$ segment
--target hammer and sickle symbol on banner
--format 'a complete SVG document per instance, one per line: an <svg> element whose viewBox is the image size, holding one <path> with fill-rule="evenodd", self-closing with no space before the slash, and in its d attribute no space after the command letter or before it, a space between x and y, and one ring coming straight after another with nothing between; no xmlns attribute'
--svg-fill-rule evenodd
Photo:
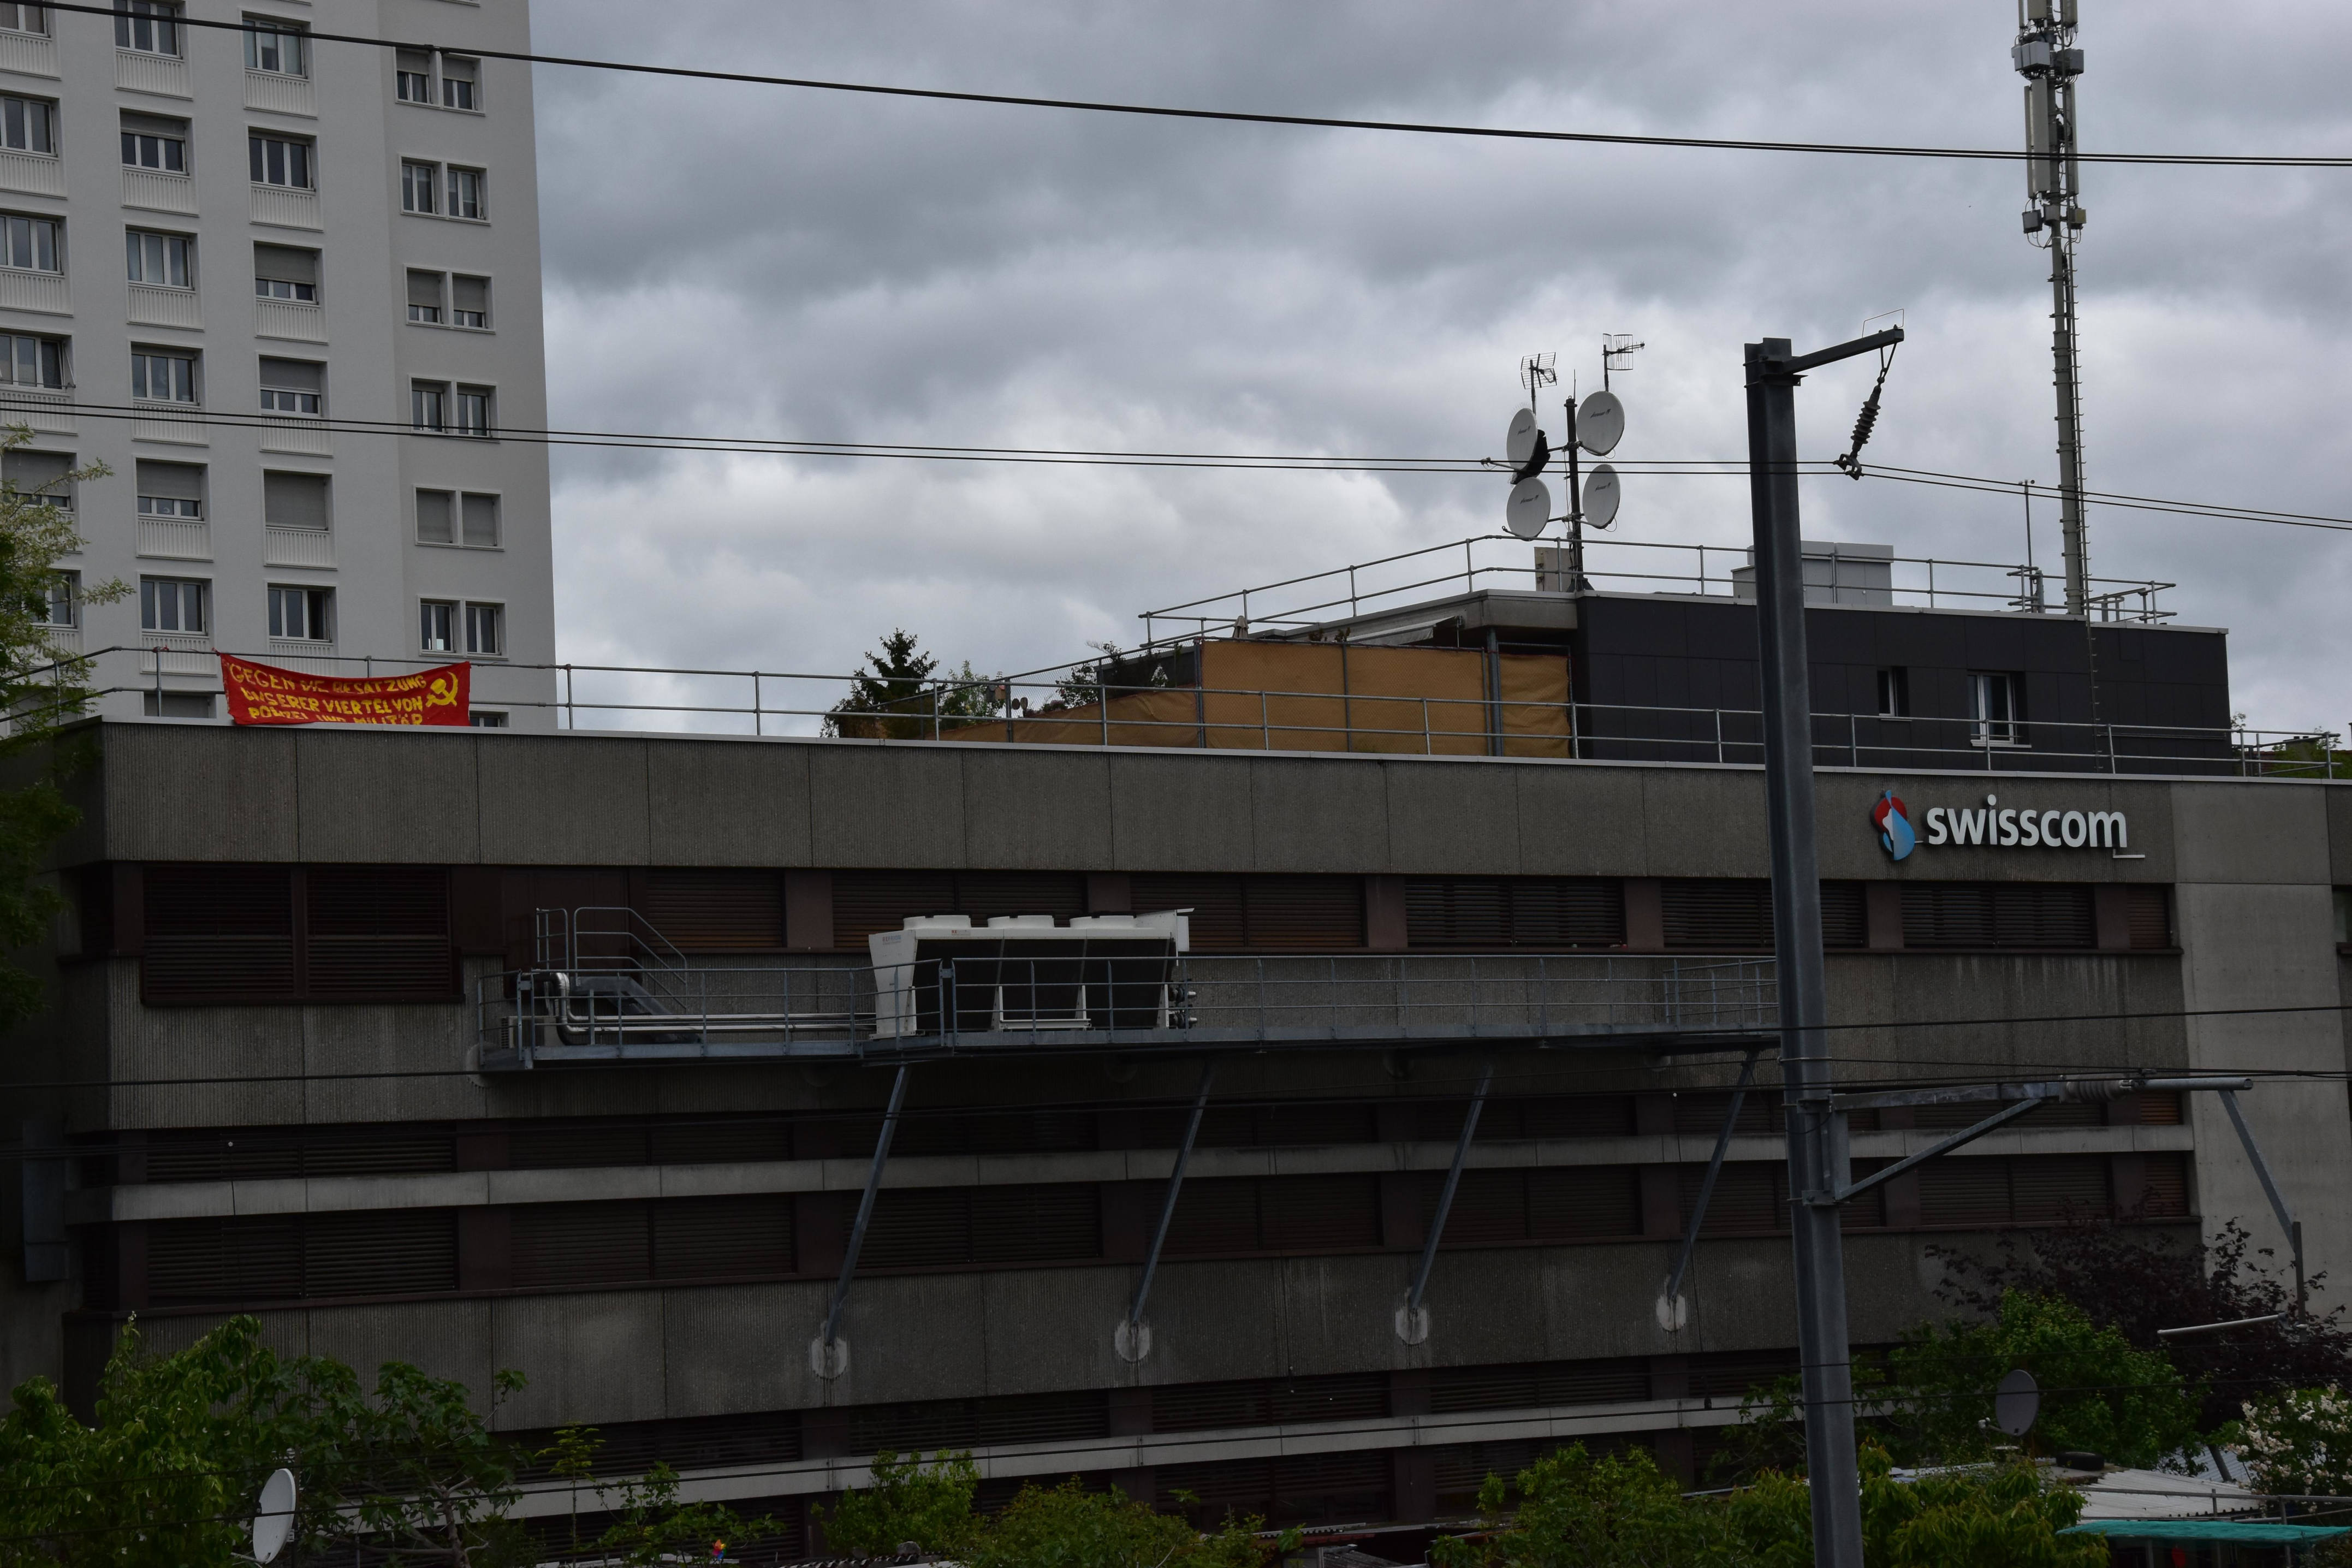
<svg viewBox="0 0 2352 1568"><path fill-rule="evenodd" d="M443 677L433 679L429 685L425 703L426 707L440 706L455 706L457 700L455 681L448 678Z"/></svg>

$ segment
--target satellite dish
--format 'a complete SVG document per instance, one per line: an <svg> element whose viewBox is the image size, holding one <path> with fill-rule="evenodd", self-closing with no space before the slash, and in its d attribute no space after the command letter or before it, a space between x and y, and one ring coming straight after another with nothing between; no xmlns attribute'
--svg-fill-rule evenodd
<svg viewBox="0 0 2352 1568"><path fill-rule="evenodd" d="M1537 416L1533 410L1522 408L1517 412L1510 422L1507 435L1506 455L1508 461L1515 469L1524 465L1532 454L1538 435Z"/></svg>
<svg viewBox="0 0 2352 1568"><path fill-rule="evenodd" d="M1509 532L1524 540L1533 540L1542 534L1551 517L1551 498L1548 488L1541 479L1532 478L1520 482L1510 491L1507 505L1506 526Z"/></svg>
<svg viewBox="0 0 2352 1568"><path fill-rule="evenodd" d="M268 1477L260 1492L251 1529L253 1558L257 1563L268 1564L282 1552L293 1530L297 1492L295 1479L290 1470L280 1468Z"/></svg>
<svg viewBox="0 0 2352 1568"><path fill-rule="evenodd" d="M1617 515L1621 500L1621 490L1617 470L1606 463L1597 466L1584 481L1581 497L1584 522L1598 529L1607 529Z"/></svg>
<svg viewBox="0 0 2352 1568"><path fill-rule="evenodd" d="M2021 1436L2031 1429L2038 1416L2041 1398L2037 1384L2030 1373L2021 1367L2007 1373L1997 1386L1995 1400L1995 1422L2002 1430L2011 1436Z"/></svg>
<svg viewBox="0 0 2352 1568"><path fill-rule="evenodd" d="M1580 405L1577 416L1577 439L1580 446L1595 456L1607 456L1622 438L1624 426L1623 404L1611 392L1604 390L1590 395Z"/></svg>

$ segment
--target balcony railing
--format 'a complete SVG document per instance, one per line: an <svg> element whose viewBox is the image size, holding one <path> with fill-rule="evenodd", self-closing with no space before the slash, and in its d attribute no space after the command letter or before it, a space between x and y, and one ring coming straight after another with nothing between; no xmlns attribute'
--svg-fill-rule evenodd
<svg viewBox="0 0 2352 1568"><path fill-rule="evenodd" d="M1269 958L1176 957L1156 967L1128 960L1002 958L906 965L907 973L851 966L761 967L615 962L484 976L476 998L481 1068L489 1072L600 1064L774 1059L893 1061L949 1057L1392 1047L1484 1042L1701 1052L1748 1049L1777 1028L1777 992L1771 959L1595 955L1344 955Z"/></svg>
<svg viewBox="0 0 2352 1568"><path fill-rule="evenodd" d="M1756 710L1183 687L1101 687L1069 673L929 683L882 711L844 710L855 677L833 674L496 660L476 663L477 685L495 670L505 686L495 699L478 689L478 699L504 710L547 711L560 729L783 737L839 733L866 742L1036 744L1385 755L1485 755L1559 760L1761 765L1761 716ZM1992 724L1969 717L1816 713L1814 764L1878 770L2305 778L2352 776L2337 731L2322 727L2292 730L2017 720ZM100 692L138 689L152 670L131 647L101 647L84 656L85 679ZM423 653L403 657L341 655L320 673L379 675L446 664L463 655Z"/></svg>

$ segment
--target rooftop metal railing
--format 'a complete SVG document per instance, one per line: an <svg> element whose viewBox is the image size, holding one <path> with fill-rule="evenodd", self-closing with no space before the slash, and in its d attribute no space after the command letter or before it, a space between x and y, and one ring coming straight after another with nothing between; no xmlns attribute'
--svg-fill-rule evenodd
<svg viewBox="0 0 2352 1568"><path fill-rule="evenodd" d="M1762 762L1760 713L1748 709L1111 684L1087 671L907 683L915 689L878 709L848 707L857 677L828 673L498 660L473 664L475 708L548 713L560 729L791 736L832 733L875 741L946 741L1405 754L1488 754L1588 760L1753 764ZM2161 725L1916 715L1816 713L1816 765L1976 772L2084 772L2280 778L2352 777L2335 730ZM199 689L212 652L115 645L75 657L96 698ZM450 662L445 654L404 659L317 655L299 661L319 674L371 675Z"/></svg>
<svg viewBox="0 0 2352 1568"><path fill-rule="evenodd" d="M1529 553L1529 542L1507 533L1480 536L1220 594L1141 613L1147 648L1167 641L1288 628L1404 609L1427 599L1493 590L1568 593L1566 547L1538 540L1538 550L1559 550L1560 560L1549 563ZM2024 613L2049 613L2044 570L2033 564L1857 553L1841 557L1808 556L1808 563L1833 560L1846 567L1887 567L1891 579L1886 586L1843 582L1808 584L1815 602L1860 605L1889 604L1934 608L2003 608ZM1748 564L1748 547L1613 539L1587 535L1583 575L1595 588L1732 596L1737 593L1736 571ZM2162 581L2093 578L2093 615L2098 619L2154 623L2176 614L2158 606L2157 595L2178 585Z"/></svg>
<svg viewBox="0 0 2352 1568"><path fill-rule="evenodd" d="M482 977L476 1003L483 1071L512 1071L579 1065L762 1059L898 1061L954 1056L1413 1046L1501 1040L1567 1046L1733 1049L1777 1026L1777 988L1769 958L1536 953L1169 958L1156 973L1140 973L1134 961L1011 957L920 961L903 974L860 965L689 964L683 972L632 971L617 964L529 970Z"/></svg>

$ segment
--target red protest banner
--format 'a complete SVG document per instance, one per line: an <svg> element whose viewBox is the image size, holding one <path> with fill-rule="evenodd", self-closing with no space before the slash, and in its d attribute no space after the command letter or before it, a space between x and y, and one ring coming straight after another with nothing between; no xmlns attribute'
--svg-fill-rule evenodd
<svg viewBox="0 0 2352 1568"><path fill-rule="evenodd" d="M320 677L222 654L218 655L231 719L237 725L278 725L320 723L467 726L469 716L470 665L458 663L394 676L362 678Z"/></svg>

